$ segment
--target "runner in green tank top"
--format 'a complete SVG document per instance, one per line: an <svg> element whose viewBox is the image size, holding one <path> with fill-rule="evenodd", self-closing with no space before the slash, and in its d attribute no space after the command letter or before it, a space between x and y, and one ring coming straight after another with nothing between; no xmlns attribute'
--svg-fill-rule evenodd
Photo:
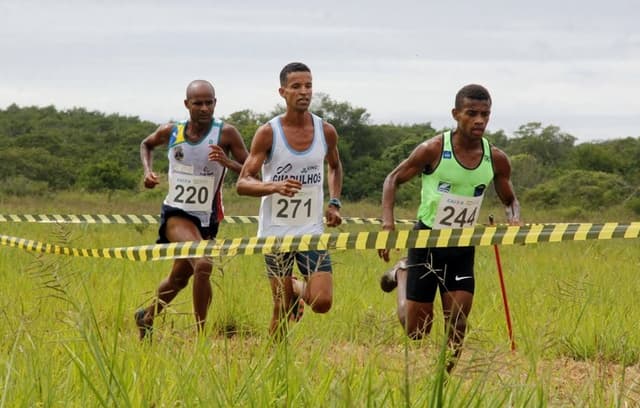
<svg viewBox="0 0 640 408"><path fill-rule="evenodd" d="M421 204L418 210L418 221L413 229L433 229L471 227L477 223L483 195L489 183L493 181L495 189L506 210L506 221L513 225L520 225L520 209L510 180L511 168L508 158L504 152L492 145L483 137L491 113L491 97L483 86L472 84L464 87L457 93L452 115L456 123L455 131L438 135L422 143L388 175L384 182L382 204L383 231L395 231L394 205L397 188L418 174L422 174ZM381 287L386 293L398 287L397 315L408 336L413 339L419 339L430 332L433 320L433 302L439 289L451 356L446 368L449 372L453 368L459 356L467 327L467 319L471 311L475 286L474 271L474 247L453 248L409 248L407 258L403 258L381 277ZM389 262L389 250L379 250L379 255L385 262Z"/></svg>

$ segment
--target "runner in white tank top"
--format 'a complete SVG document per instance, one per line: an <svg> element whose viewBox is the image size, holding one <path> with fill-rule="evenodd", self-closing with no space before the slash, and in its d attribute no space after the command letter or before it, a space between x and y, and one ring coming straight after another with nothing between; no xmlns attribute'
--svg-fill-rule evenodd
<svg viewBox="0 0 640 408"><path fill-rule="evenodd" d="M146 188L153 188L161 182L152 167L153 150L159 146L168 146L169 162L169 189L162 208L158 242L165 243L171 242L196 241L215 238L219 223L224 216L221 197L222 180L227 169L239 172L248 154L243 140L236 128L213 119L216 100L214 87L208 81L196 80L188 85L184 103L189 112L189 121L163 124L143 140L139 148L144 170L144 184ZM189 278L193 276L193 305L198 329L203 330L212 295L212 290L209 278L212 270L212 261L209 257L194 259L176 259L169 275L158 287L156 299L148 306L135 312L135 318L141 340L147 338L153 326L154 317L187 285Z"/></svg>
<svg viewBox="0 0 640 408"><path fill-rule="evenodd" d="M317 234L323 232L322 215L323 211L328 226L338 226L341 222L339 210L342 185L342 168L337 147L338 136L334 127L308 111L312 95L312 79L310 69L302 63L290 63L281 70L279 92L286 102L286 113L261 126L257 131L253 139L250 152L237 182L238 194L262 197L258 235L262 237L308 234ZM282 338L286 333L288 321L298 321L304 302L311 305L316 313L325 313L331 308L333 297L331 258L326 251L306 251L264 255L274 301L274 310L270 325L270 332L277 338ZM324 162L328 163L327 182L330 200L325 208L323 191L324 175ZM292 278L294 262L305 279L305 283Z"/></svg>

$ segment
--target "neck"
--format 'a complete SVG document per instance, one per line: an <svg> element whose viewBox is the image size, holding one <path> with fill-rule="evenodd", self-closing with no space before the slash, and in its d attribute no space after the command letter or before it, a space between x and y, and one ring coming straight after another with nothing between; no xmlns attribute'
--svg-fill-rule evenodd
<svg viewBox="0 0 640 408"><path fill-rule="evenodd" d="M300 125L304 124L307 118L308 111L306 110L299 111L295 110L288 110L281 119L284 122L294 125Z"/></svg>
<svg viewBox="0 0 640 408"><path fill-rule="evenodd" d="M452 133L452 143L464 147L474 147L482 144L482 137L480 138L473 137L469 135L464 135L457 127Z"/></svg>
<svg viewBox="0 0 640 408"><path fill-rule="evenodd" d="M210 127L213 120L209 121L205 123L202 123L190 120L189 122L189 126L192 130L197 131L207 130Z"/></svg>
<svg viewBox="0 0 640 408"><path fill-rule="evenodd" d="M187 136L193 139L198 139L205 135L208 131L213 123L213 119L207 123L203 123L195 122L190 120L187 124L186 132Z"/></svg>

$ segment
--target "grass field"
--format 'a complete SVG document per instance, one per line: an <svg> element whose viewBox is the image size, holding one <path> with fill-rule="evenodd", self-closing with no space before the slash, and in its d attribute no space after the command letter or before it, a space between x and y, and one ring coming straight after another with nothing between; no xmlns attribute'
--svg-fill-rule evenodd
<svg viewBox="0 0 640 408"><path fill-rule="evenodd" d="M238 256L214 260L214 296L206 336L196 336L192 314L190 286L178 296L169 309L156 320L153 343L139 343L132 313L140 306L149 302L159 281L167 275L171 261L141 262L40 255L0 246L0 363L0 407L114 406L153 407L195 406L442 407L562 406L621 407L640 405L640 316L637 299L640 252L637 239L503 246L501 253L518 350L511 352L492 247L478 247L476 265L477 289L468 335L461 361L449 378L444 373L443 330L440 312L430 338L415 343L406 339L395 317L395 293L385 294L378 287L379 274L387 267L372 250L334 252L335 307L326 315L314 315L309 309L284 342L275 345L266 334L272 303L261 256ZM76 247L97 248L149 244L155 242L157 225L43 225L0 222L0 233ZM43 199L0 199L0 213L156 214L160 197L84 196L70 194ZM235 215L256 215L258 200L243 200L228 194L227 213ZM379 217L377 203L345 204L343 216ZM225 238L255 235L256 225L223 225L220 236ZM571 221L554 214L528 211L523 209L525 221ZM631 217L613 209L591 220L629 222ZM342 225L340 231L377 230L377 226ZM398 218L412 218L413 210L398 210Z"/></svg>

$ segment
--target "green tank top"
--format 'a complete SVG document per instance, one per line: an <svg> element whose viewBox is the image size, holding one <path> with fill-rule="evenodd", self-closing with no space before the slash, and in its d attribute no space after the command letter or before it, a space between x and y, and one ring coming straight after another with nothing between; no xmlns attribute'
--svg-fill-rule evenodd
<svg viewBox="0 0 640 408"><path fill-rule="evenodd" d="M423 170L422 179L421 201L418 211L418 219L423 222L426 226L434 228L457 228L474 226L478 217L482 198L487 187L494 177L490 145L487 139L482 138L483 154L479 164L473 169L466 168L458 162L453 151L451 131L443 133L443 146L440 160L435 169L429 174L427 169ZM442 201L444 195L446 201Z"/></svg>

